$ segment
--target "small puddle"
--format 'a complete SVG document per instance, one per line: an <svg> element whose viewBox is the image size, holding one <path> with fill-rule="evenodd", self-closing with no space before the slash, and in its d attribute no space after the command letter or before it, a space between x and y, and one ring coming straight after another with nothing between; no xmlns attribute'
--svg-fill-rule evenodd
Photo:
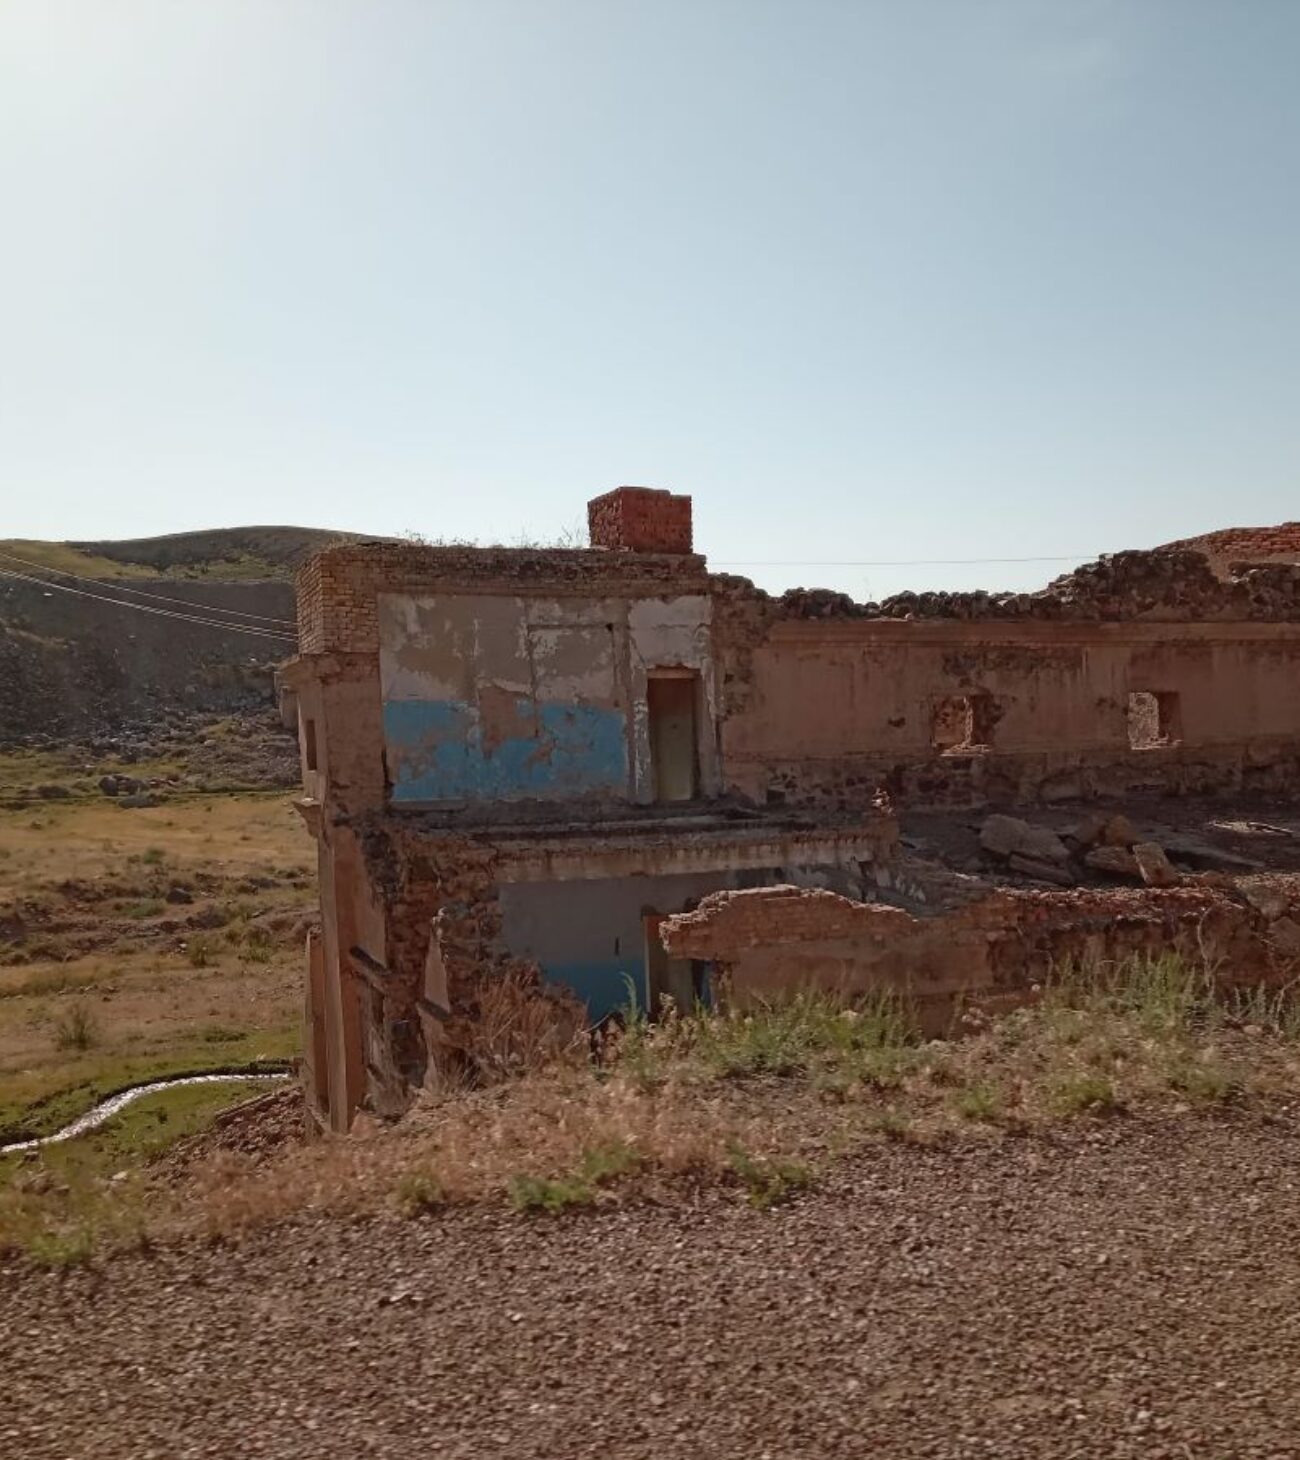
<svg viewBox="0 0 1300 1460"><path fill-rule="evenodd" d="M290 1074L284 1071L269 1073L222 1073L191 1075L162 1079L127 1089L107 1098L59 1130L49 1135L0 1145L0 1156L22 1152L65 1141L97 1129L134 1101L157 1092L190 1085L259 1081L272 1082L289 1080Z"/></svg>

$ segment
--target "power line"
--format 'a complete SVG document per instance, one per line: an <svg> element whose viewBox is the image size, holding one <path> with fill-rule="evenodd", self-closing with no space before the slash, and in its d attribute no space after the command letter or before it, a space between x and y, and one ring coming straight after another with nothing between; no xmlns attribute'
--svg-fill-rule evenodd
<svg viewBox="0 0 1300 1460"><path fill-rule="evenodd" d="M296 643L296 637L263 629L249 627L148 606L84 591L43 579L17 573L12 570L0 568L0 577L30 583L47 590L61 592L99 602L218 629L224 632L242 634L285 643Z"/></svg>
<svg viewBox="0 0 1300 1460"><path fill-rule="evenodd" d="M1046 556L967 558L898 560L710 560L713 566L778 567L814 566L819 567L905 567L947 565L971 565L1049 562L1082 562L1088 560L1075 555Z"/></svg>
<svg viewBox="0 0 1300 1460"><path fill-rule="evenodd" d="M111 587L114 591L133 594L139 597L178 605L192 609L198 608L212 613L297 628L293 621L274 617L253 614L150 592L127 586L113 579L110 583L88 576L49 566L8 553L0 552L0 559L17 563L44 573L50 573L80 582L89 582L101 587Z"/></svg>

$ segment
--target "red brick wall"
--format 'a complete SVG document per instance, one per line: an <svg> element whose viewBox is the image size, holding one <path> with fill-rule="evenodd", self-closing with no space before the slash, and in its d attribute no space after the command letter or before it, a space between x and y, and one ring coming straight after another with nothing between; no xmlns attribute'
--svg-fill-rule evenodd
<svg viewBox="0 0 1300 1460"><path fill-rule="evenodd" d="M1300 563L1300 523L1290 522L1268 527L1222 529L1166 545L1166 548L1200 551L1206 555L1217 572L1226 577L1232 565L1271 562Z"/></svg>
<svg viewBox="0 0 1300 1460"><path fill-rule="evenodd" d="M672 494L666 490L624 486L594 499L587 504L591 547L639 552L688 554L692 552L692 501L689 496Z"/></svg>

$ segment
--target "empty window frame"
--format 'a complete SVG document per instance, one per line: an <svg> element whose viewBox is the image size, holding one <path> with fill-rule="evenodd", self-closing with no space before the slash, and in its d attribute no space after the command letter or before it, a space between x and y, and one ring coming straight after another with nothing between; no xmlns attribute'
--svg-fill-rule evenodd
<svg viewBox="0 0 1300 1460"><path fill-rule="evenodd" d="M318 757L316 727L315 718L303 717L302 722L302 739L304 764L307 771L318 771Z"/></svg>
<svg viewBox="0 0 1300 1460"><path fill-rule="evenodd" d="M995 714L992 695L977 693L946 697L935 702L931 723L931 741L933 748L943 754L957 754L990 749Z"/></svg>
<svg viewBox="0 0 1300 1460"><path fill-rule="evenodd" d="M1129 692L1127 704L1127 729L1129 745L1132 750L1152 749L1177 744L1181 739L1181 723L1179 697L1176 692L1147 691Z"/></svg>

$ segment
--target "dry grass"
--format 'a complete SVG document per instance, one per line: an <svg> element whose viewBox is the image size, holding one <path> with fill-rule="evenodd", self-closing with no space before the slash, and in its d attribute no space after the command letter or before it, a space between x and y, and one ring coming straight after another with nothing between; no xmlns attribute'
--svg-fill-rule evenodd
<svg viewBox="0 0 1300 1460"><path fill-rule="evenodd" d="M1136 960L1119 967L1066 970L1022 1010L992 1021L968 1011L962 1038L922 1042L902 1005L880 998L850 1009L806 995L740 1018L700 1013L650 1024L634 1019L591 1057L585 1042L546 1032L518 988L488 1002L485 1030L469 1083L425 1095L402 1123L382 1129L362 1118L353 1136L289 1148L260 1163L226 1151L195 1159L180 1179L161 1173L149 1198L149 1230L158 1236L199 1235L222 1240L247 1228L309 1212L346 1214L390 1209L415 1214L466 1201L508 1201L521 1211L547 1213L628 1198L657 1199L684 1183L722 1180L758 1206L785 1200L819 1177L837 1157L884 1140L929 1145L955 1140L999 1140L1056 1122L1230 1108L1249 1113L1300 1093L1300 1051L1292 1001L1285 993L1221 999L1205 974L1175 960Z"/></svg>

